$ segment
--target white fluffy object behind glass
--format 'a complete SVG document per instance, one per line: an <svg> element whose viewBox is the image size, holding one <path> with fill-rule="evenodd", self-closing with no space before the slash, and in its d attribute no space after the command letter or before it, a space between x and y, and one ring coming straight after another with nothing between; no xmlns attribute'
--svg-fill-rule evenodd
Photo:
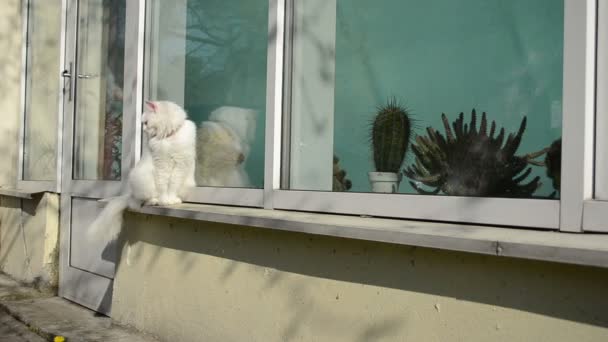
<svg viewBox="0 0 608 342"><path fill-rule="evenodd" d="M104 209L88 229L87 234L89 238L94 239L116 236L119 232L122 222L122 213L128 207L136 208L142 205L172 205L181 203L189 190L195 186L194 176L196 152L196 126L192 121L188 120L185 111L177 104L166 101L146 101L146 107L142 117L143 129L147 139L144 140L141 158L132 169L128 178L128 187L125 191L124 195L111 199Z"/></svg>
<svg viewBox="0 0 608 342"><path fill-rule="evenodd" d="M236 107L224 106L212 111L208 121L201 123L198 133L198 152L196 176L197 184L203 186L247 187L251 186L245 166L255 135L257 111L251 109Z"/></svg>

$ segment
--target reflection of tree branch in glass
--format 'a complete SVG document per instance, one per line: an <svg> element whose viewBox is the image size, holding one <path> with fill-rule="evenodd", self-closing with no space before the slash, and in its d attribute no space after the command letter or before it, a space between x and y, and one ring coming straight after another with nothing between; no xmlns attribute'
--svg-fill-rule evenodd
<svg viewBox="0 0 608 342"><path fill-rule="evenodd" d="M49 178L55 172L56 160L56 146L54 145L55 141L49 139L48 135L35 129L34 129L26 136L26 140L24 144L26 147L24 158L25 166L24 179L28 180L38 178ZM35 149L31 148L35 145Z"/></svg>
<svg viewBox="0 0 608 342"><path fill-rule="evenodd" d="M264 7L240 6L236 2L214 1L188 1L186 36L186 63L188 70L186 77L186 107L201 105L228 105L249 108L262 108L264 96L258 92L258 80L265 78L266 46L267 27L258 23L266 22L267 16ZM214 87L208 87L212 83Z"/></svg>
<svg viewBox="0 0 608 342"><path fill-rule="evenodd" d="M110 68L106 66L106 76L105 131L103 162L103 179L120 179L120 173L121 169L120 164L121 155L122 117L122 98L123 100L122 89L115 82L113 74Z"/></svg>
<svg viewBox="0 0 608 342"><path fill-rule="evenodd" d="M104 20L108 33L107 37L108 41L107 57L106 64L104 68L105 88L105 122L103 154L102 179L116 180L120 179L121 167L122 133L123 94L124 58L124 22L125 6L124 1L110 0L106 0L108 11Z"/></svg>

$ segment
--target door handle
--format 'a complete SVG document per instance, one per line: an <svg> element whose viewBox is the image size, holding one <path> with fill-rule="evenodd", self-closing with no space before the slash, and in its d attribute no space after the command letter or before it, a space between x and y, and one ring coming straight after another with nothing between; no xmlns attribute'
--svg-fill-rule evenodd
<svg viewBox="0 0 608 342"><path fill-rule="evenodd" d="M100 76L97 74L79 74L76 76L80 79L89 79L94 78Z"/></svg>
<svg viewBox="0 0 608 342"><path fill-rule="evenodd" d="M72 68L73 64L71 61L69 64L69 69L65 70L62 71L61 76L62 77L68 80L68 86L69 88L67 89L68 95L68 101L72 102L72 90L73 86L72 77ZM66 87L64 82L64 94L66 91Z"/></svg>

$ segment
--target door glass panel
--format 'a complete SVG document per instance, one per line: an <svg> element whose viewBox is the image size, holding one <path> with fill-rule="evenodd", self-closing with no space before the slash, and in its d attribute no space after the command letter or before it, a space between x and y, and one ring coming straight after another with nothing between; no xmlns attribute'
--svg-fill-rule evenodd
<svg viewBox="0 0 608 342"><path fill-rule="evenodd" d="M79 2L76 90L74 149L74 179L89 180L120 180L121 174L123 99L125 23L126 2L122 0L91 0Z"/></svg>
<svg viewBox="0 0 608 342"><path fill-rule="evenodd" d="M30 0L28 8L27 43L26 62L25 119L23 163L23 179L31 181L49 181L55 179L56 171L57 127L59 96L59 83L57 78L60 70L61 7L61 0Z"/></svg>
<svg viewBox="0 0 608 342"><path fill-rule="evenodd" d="M309 0L294 2L293 57L291 73L291 138L288 189L305 190L369 192L480 197L559 198L561 140L564 31L564 0L382 0Z"/></svg>

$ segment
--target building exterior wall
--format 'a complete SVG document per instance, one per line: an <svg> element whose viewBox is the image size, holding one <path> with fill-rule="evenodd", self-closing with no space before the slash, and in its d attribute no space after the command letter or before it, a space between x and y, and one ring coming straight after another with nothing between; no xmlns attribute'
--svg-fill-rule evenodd
<svg viewBox="0 0 608 342"><path fill-rule="evenodd" d="M387 244L133 214L128 214L123 234L124 242L115 280L112 317L116 320L156 334L168 341L381 341L608 341L608 295L608 270L602 269Z"/></svg>
<svg viewBox="0 0 608 342"><path fill-rule="evenodd" d="M34 285L42 290L56 292L58 281L58 249L59 227L59 195L50 193L36 195L33 200L25 200L3 197L2 201L0 221L0 270L18 281Z"/></svg>
<svg viewBox="0 0 608 342"><path fill-rule="evenodd" d="M18 135L20 103L21 65L22 39L21 0L4 0L0 9L0 52L0 80L0 122L0 186L10 186L15 185L17 177Z"/></svg>
<svg viewBox="0 0 608 342"><path fill-rule="evenodd" d="M32 200L25 200L0 195L0 270L19 281L36 285L41 289L55 291L57 284L59 195L47 193L43 195L38 195ZM0 9L0 80L0 152L0 186L15 188L17 180L21 99L22 27L21 0L4 0ZM56 115L56 112L50 109L49 116Z"/></svg>
<svg viewBox="0 0 608 342"><path fill-rule="evenodd" d="M168 341L282 341L299 340L332 341L608 341L608 269L593 268L412 247L133 214L128 214L114 287L112 318L156 334ZM0 270L19 280L53 287L56 278L59 195L47 194L30 201L0 197ZM21 56L21 0L4 0L0 12L0 184L14 187L17 177Z"/></svg>

